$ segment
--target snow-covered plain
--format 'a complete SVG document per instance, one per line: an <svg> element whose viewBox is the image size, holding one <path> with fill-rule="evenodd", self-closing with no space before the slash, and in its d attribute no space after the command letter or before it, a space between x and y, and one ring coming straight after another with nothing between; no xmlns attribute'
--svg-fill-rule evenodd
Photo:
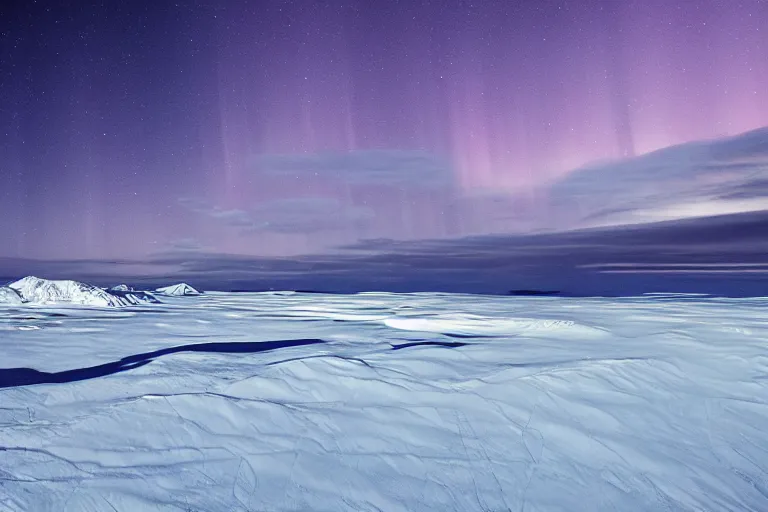
<svg viewBox="0 0 768 512"><path fill-rule="evenodd" d="M651 296L618 299L492 297L440 294L388 294L208 293L194 297L163 297L163 303L115 308L0 304L0 456L0 510L21 511L159 510L230 511L310 510L315 511L602 511L607 510L768 511L768 299L728 299L693 296ZM252 343L294 340L260 346Z"/></svg>

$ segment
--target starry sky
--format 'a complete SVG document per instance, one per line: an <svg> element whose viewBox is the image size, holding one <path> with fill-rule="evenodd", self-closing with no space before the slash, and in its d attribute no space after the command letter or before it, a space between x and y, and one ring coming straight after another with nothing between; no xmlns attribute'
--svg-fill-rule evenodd
<svg viewBox="0 0 768 512"><path fill-rule="evenodd" d="M768 125L768 3L764 0L376 0L60 1L29 0L2 4L0 19L0 258L137 260L173 252L279 257L323 253L368 239L411 240L569 228L567 200L551 192L577 168L643 155L686 142L732 136Z"/></svg>

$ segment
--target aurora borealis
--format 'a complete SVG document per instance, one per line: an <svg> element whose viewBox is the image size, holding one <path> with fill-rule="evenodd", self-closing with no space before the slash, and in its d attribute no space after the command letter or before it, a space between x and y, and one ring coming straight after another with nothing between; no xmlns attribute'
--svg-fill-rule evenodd
<svg viewBox="0 0 768 512"><path fill-rule="evenodd" d="M484 233L525 232L548 215L546 185L585 164L638 155L688 141L733 135L768 124L768 2L699 0L445 1L234 1L14 2L0 12L0 257L51 259L142 258L175 250L270 257L319 252L367 239L419 239Z"/></svg>

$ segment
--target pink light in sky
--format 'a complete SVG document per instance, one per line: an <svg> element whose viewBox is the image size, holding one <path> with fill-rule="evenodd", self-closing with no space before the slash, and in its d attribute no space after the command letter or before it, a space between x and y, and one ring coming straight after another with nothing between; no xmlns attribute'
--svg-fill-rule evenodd
<svg viewBox="0 0 768 512"><path fill-rule="evenodd" d="M768 3L760 0L668 2L663 0L426 2L327 2L308 0L301 2L226 2L220 6L146 4L143 9L98 7L76 12L28 4L1 26L7 44L2 46L0 94L6 107L0 119L0 240L0 256L104 258L148 254L174 246L172 241L194 239L213 252L273 254L320 251L367 237L418 238L511 229L528 224L496 219L512 215L546 218L546 193L536 188L590 162L640 154L687 141L735 134L768 124ZM339 177L327 164L335 155L372 150L389 151L398 159L407 151L420 151L447 162L441 186L425 185L419 176L370 183L358 176ZM308 155L319 160L317 174L270 176L255 163L264 155ZM208 206L195 212L178 205L183 198L195 198ZM242 231L246 217L255 224L272 222L269 229ZM320 227L309 221L314 216L334 216Z"/></svg>

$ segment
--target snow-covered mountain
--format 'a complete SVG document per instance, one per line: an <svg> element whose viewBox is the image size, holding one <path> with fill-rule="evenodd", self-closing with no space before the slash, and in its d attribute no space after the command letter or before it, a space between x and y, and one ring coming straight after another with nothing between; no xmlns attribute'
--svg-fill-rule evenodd
<svg viewBox="0 0 768 512"><path fill-rule="evenodd" d="M122 284L106 290L111 294L127 300L132 304L161 303L152 293L145 291L135 289L124 284Z"/></svg>
<svg viewBox="0 0 768 512"><path fill-rule="evenodd" d="M200 292L191 286L185 283L180 283L178 284L160 288L157 289L156 292L164 295L173 296L191 296L200 295Z"/></svg>
<svg viewBox="0 0 768 512"><path fill-rule="evenodd" d="M134 305L135 303L125 298L88 284L69 280L48 280L29 276L8 285L8 287L16 291L23 301L35 304L48 304L63 303L102 307L114 307Z"/></svg>
<svg viewBox="0 0 768 512"><path fill-rule="evenodd" d="M72 280L51 280L43 279L33 276L29 276L0 288L0 304L10 305L17 305L27 303L35 305L56 304L70 304L101 307L117 307L147 304L155 304L162 303L152 293L135 289L124 284L107 289ZM183 283L168 288L168 295L193 295L200 294L195 289Z"/></svg>
<svg viewBox="0 0 768 512"><path fill-rule="evenodd" d="M18 305L23 303L24 301L20 294L12 288L8 287L0 287L0 305Z"/></svg>

